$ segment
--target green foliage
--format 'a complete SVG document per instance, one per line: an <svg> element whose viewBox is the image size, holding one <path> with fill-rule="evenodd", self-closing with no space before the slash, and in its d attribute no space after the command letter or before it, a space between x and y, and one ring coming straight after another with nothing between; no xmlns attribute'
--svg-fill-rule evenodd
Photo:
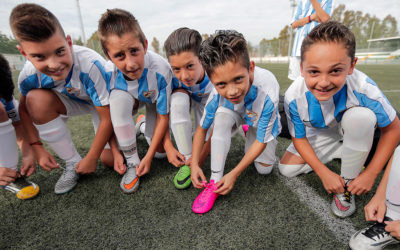
<svg viewBox="0 0 400 250"><path fill-rule="evenodd" d="M9 54L18 54L19 52L16 46L18 43L16 40L10 37L8 37L0 32L0 53Z"/></svg>
<svg viewBox="0 0 400 250"><path fill-rule="evenodd" d="M77 45L84 46L84 44L80 36L78 39L74 39L73 42L74 45Z"/></svg>
<svg viewBox="0 0 400 250"><path fill-rule="evenodd" d="M92 49L94 50L104 57L106 57L105 56L102 49L100 41L96 30L90 37L87 42L87 47Z"/></svg>

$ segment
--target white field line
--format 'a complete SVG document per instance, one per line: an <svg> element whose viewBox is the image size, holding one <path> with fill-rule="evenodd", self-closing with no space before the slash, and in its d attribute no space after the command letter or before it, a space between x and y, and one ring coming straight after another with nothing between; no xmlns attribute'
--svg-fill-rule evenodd
<svg viewBox="0 0 400 250"><path fill-rule="evenodd" d="M300 179L296 177L292 178L288 178L280 174L276 167L274 173L277 174L282 182L295 193L298 195L299 199L315 213L328 227L334 234L338 241L343 242L343 240L346 245L349 241L351 236L357 231L349 219L344 219L336 218L332 213L330 207L330 201L329 203L318 195L313 189L306 184Z"/></svg>
<svg viewBox="0 0 400 250"><path fill-rule="evenodd" d="M382 90L382 92L389 93L395 93L400 92L400 90Z"/></svg>

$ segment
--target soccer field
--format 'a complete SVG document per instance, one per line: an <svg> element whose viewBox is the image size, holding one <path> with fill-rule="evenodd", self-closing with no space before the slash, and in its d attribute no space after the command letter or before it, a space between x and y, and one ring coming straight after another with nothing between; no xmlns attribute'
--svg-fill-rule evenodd
<svg viewBox="0 0 400 250"><path fill-rule="evenodd" d="M63 169L47 172L39 168L29 179L40 185L40 195L34 199L25 201L18 200L7 192L0 192L0 249L52 249L56 248L71 249L137 248L142 249L203 249L207 248L214 249L346 249L350 235L357 230L366 226L362 207L373 197L373 193L356 197L357 211L352 217L343 220L335 218L330 212L329 208L331 197L324 189L318 177L313 173L290 179L280 176L276 168L270 176L260 176L251 164L238 179L233 190L229 195L218 198L212 210L203 216L196 215L191 210L192 202L200 191L192 187L186 190L176 190L172 181L177 171L166 159L162 160L153 159L151 173L143 177L138 191L130 195L123 194L119 187L121 176L99 163L95 173L80 178L78 186L71 192L64 195L57 195L53 193L54 186ZM400 65L361 65L357 68L369 75L378 85L396 109L400 109ZM93 139L93 131L90 116L70 118L68 123L75 145L82 156L87 153ZM232 140L231 147L225 167L225 173L231 170L240 160L243 155L244 139L238 134ZM287 78L287 64L266 64L262 65L274 73L281 86L281 94L285 91L291 82ZM281 158L290 141L280 137L276 155ZM143 156L148 148L145 140L141 135L138 139L139 156ZM327 164L338 172L340 164L339 160ZM206 177L210 176L209 158L204 167Z"/></svg>

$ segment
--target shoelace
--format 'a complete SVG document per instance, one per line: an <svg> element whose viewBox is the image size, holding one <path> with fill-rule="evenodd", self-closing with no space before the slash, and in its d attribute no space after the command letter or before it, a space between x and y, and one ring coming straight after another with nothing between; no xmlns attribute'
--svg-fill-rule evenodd
<svg viewBox="0 0 400 250"><path fill-rule="evenodd" d="M203 193L202 198L208 200L208 198L214 193L212 192L216 190L215 185L212 181L212 183L209 183L203 182L203 184L205 188L204 192Z"/></svg>
<svg viewBox="0 0 400 250"><path fill-rule="evenodd" d="M345 188L344 196L346 201L350 203L351 201L351 195L352 195L347 189L347 185L345 185L344 190Z"/></svg>
<svg viewBox="0 0 400 250"><path fill-rule="evenodd" d="M386 235L388 235L388 231L387 233L384 228L385 228L385 224L381 223L375 223L375 224L366 230L363 234L367 237L373 239L374 236L377 236L378 238L378 239L382 237L382 238Z"/></svg>

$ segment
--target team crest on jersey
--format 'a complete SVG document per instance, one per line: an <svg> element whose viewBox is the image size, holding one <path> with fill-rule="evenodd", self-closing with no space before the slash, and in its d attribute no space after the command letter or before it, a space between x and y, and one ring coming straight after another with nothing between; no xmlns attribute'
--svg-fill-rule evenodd
<svg viewBox="0 0 400 250"><path fill-rule="evenodd" d="M206 94L204 93L198 92L197 95L197 96L201 98Z"/></svg>
<svg viewBox="0 0 400 250"><path fill-rule="evenodd" d="M80 90L72 87L67 87L65 88L67 92L71 95L79 96L78 95L80 94Z"/></svg>
<svg viewBox="0 0 400 250"><path fill-rule="evenodd" d="M255 122L258 118L258 116L256 112L246 109L246 112L247 116L251 122Z"/></svg>
<svg viewBox="0 0 400 250"><path fill-rule="evenodd" d="M155 90L148 90L150 91L145 91L143 92L143 96L148 99L152 99L153 98L155 94Z"/></svg>

